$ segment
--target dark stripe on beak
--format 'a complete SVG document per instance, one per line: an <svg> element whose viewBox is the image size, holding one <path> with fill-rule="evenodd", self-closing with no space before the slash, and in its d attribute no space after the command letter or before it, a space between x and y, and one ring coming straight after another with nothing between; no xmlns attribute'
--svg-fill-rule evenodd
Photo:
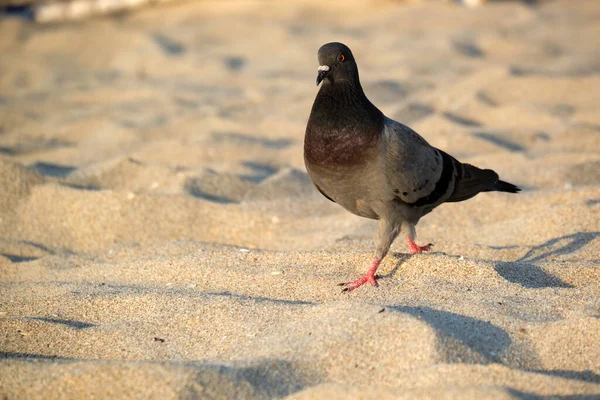
<svg viewBox="0 0 600 400"><path fill-rule="evenodd" d="M316 80L316 85L318 86L324 78L328 75L329 71L327 71L321 70L323 71L318 71L318 74Z"/></svg>

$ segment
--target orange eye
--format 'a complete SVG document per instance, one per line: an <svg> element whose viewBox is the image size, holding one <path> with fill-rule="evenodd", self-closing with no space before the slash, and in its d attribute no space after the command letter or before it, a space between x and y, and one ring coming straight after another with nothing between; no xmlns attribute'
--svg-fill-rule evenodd
<svg viewBox="0 0 600 400"><path fill-rule="evenodd" d="M345 56L342 54L341 53L338 57L338 61L341 62L343 62L345 60Z"/></svg>

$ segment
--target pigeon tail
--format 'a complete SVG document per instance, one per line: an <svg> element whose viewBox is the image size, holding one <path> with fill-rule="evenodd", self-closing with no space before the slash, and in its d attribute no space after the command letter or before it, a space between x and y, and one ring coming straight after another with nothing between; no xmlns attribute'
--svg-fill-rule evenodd
<svg viewBox="0 0 600 400"><path fill-rule="evenodd" d="M488 169L482 169L466 163L461 163L459 169L459 174L456 186L452 195L446 202L457 202L469 199L482 192L498 191L503 192L516 193L520 191L520 188L507 182L500 180L498 175L495 171Z"/></svg>
<svg viewBox="0 0 600 400"><path fill-rule="evenodd" d="M495 191L513 193L517 193L521 191L521 189L517 186L507 182L505 181L499 180L494 183L494 184L491 189L487 190L488 191Z"/></svg>

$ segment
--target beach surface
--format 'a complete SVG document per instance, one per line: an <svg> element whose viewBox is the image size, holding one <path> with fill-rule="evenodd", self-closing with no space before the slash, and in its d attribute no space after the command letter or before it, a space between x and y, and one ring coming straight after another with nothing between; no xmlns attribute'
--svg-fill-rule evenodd
<svg viewBox="0 0 600 400"><path fill-rule="evenodd" d="M39 25L16 18L0 18L0 398L288 399L591 399L600 396L600 23L600 1L491 2L473 9L442 1L352 1L345 3L306 0L294 2L234 1L186 2L73 23ZM358 278L369 269L377 222L354 216L317 193L304 169L303 134L316 92L317 49L327 41L343 41L354 51L367 97L387 115L412 127L433 145L466 162L497 171L503 179L524 188L520 194L484 193L466 202L442 205L419 222L417 243L435 243L431 252L411 256L402 237L379 268L379 287L365 286L345 295L336 284Z"/></svg>

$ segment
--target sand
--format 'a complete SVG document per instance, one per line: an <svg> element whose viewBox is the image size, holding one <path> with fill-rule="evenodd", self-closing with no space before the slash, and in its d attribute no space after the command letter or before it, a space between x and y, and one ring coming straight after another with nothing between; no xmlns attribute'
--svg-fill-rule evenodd
<svg viewBox="0 0 600 400"><path fill-rule="evenodd" d="M559 0L530 5L518 2L491 2L473 9L442 1L352 1L344 8L331 1L267 2L254 1L190 2L71 24L39 25L13 18L0 19L0 382L0 399L112 398L467 399L600 398L600 50L600 2ZM418 224L418 243L435 243L431 253L409 256L404 240L399 239L379 270L379 285L342 294L337 284L364 275L371 261L376 222L353 216L317 193L305 172L302 155L304 129L316 91L316 49L329 40L344 41L354 50L367 96L387 114L410 125L434 145L467 162L493 169L525 190L518 195L489 192L466 202L442 205Z"/></svg>

